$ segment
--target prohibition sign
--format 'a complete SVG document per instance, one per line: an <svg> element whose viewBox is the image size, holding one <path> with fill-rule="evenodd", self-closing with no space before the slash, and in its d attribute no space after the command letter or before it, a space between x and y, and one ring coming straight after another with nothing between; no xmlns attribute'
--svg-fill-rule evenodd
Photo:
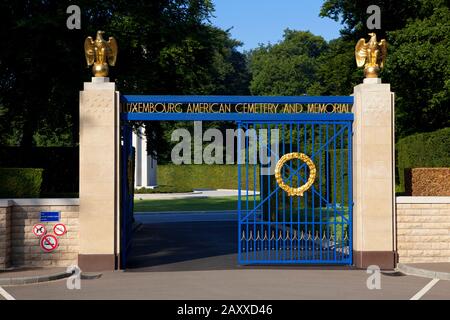
<svg viewBox="0 0 450 320"><path fill-rule="evenodd" d="M46 234L47 232L46 227L42 224L37 224L33 226L32 231L35 236L40 237Z"/></svg>
<svg viewBox="0 0 450 320"><path fill-rule="evenodd" d="M67 227L63 224L61 223L54 225L53 230L54 234L58 236L62 236L67 233Z"/></svg>
<svg viewBox="0 0 450 320"><path fill-rule="evenodd" d="M55 250L58 246L58 241L56 237L52 235L46 235L41 238L40 243L41 248L46 252L51 252Z"/></svg>

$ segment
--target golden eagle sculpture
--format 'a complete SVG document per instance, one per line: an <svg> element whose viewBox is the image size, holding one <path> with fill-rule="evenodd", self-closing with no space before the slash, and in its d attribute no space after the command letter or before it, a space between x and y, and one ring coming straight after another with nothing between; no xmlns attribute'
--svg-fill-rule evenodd
<svg viewBox="0 0 450 320"><path fill-rule="evenodd" d="M356 46L355 51L356 62L358 67L364 67L365 78L378 78L380 70L384 67L387 55L387 43L384 39L379 42L377 40L377 35L374 33L370 33L371 38L368 43L364 38L359 40Z"/></svg>
<svg viewBox="0 0 450 320"><path fill-rule="evenodd" d="M115 66L117 58L118 48L116 40L111 36L107 42L103 38L104 31L98 31L96 37L95 42L90 36L86 38L84 44L85 54L86 60L88 67L93 65L92 72L95 77L107 77L109 72L109 66Z"/></svg>

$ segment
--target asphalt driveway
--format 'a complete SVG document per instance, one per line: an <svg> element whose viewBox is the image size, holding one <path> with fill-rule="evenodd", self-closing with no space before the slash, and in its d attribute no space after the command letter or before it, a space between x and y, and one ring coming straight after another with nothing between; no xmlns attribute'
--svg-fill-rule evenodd
<svg viewBox="0 0 450 320"><path fill-rule="evenodd" d="M395 274L381 274L381 290L368 290L366 281L370 275L364 270L357 270L349 268L317 267L238 267L236 260L237 241L236 222L233 217L226 221L210 221L204 216L205 221L189 222L181 222L174 218L172 222L158 222L156 215L153 223L150 217L145 217L145 222L135 235L133 248L129 262L130 268L124 272L105 272L99 280L81 280L81 290L68 290L64 280L32 285L4 287L8 294L17 299L41 299L45 300L64 299L165 299L184 300L188 299L237 300L271 300L286 299L290 300L319 299L390 299L407 300L414 297L420 299L450 299L450 281L436 281L430 284L431 279Z"/></svg>

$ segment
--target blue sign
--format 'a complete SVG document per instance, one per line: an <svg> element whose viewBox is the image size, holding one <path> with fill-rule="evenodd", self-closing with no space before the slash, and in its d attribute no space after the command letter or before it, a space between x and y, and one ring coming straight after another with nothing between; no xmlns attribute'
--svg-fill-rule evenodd
<svg viewBox="0 0 450 320"><path fill-rule="evenodd" d="M60 220L60 212L40 212L40 222L59 222Z"/></svg>

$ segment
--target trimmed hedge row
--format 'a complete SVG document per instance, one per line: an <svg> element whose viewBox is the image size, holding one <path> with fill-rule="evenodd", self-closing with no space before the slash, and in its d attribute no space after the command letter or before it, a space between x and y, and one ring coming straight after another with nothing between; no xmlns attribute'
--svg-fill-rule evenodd
<svg viewBox="0 0 450 320"><path fill-rule="evenodd" d="M179 166L175 165L158 165L157 172L157 180L159 185L172 186L181 189L231 189L235 190L238 189L238 165L183 165ZM253 168L249 168L249 173L250 189L253 189ZM242 171L242 187L245 188L245 168ZM259 189L259 180L257 176L257 189Z"/></svg>
<svg viewBox="0 0 450 320"><path fill-rule="evenodd" d="M43 178L43 169L29 168L0 168L0 198L38 198L40 195Z"/></svg>
<svg viewBox="0 0 450 320"><path fill-rule="evenodd" d="M396 147L397 151L397 163L399 180L401 189L405 191L405 170L411 168L425 168L450 167L450 128L446 128L430 133L422 133L409 136L399 140Z"/></svg>
<svg viewBox="0 0 450 320"><path fill-rule="evenodd" d="M40 168L44 169L42 177L43 178L41 192L42 197L55 196L76 196L79 188L79 147L35 147L31 148L13 147L0 147L0 167L7 168Z"/></svg>

